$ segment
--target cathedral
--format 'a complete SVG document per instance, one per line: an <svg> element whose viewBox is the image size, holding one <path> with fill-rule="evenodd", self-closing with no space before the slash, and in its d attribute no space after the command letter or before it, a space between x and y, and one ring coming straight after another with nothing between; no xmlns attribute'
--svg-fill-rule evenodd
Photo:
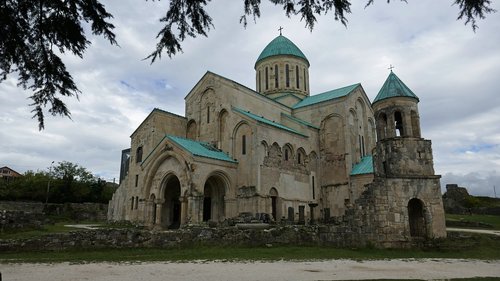
<svg viewBox="0 0 500 281"><path fill-rule="evenodd" d="M155 108L131 135L131 147L122 151L120 185L109 204L108 219L114 221L125 220L144 225L152 229L174 229L190 224L219 223L245 215L257 220L263 219L278 223L328 223L341 218L362 233L390 240L416 236L433 238L446 236L440 189L440 176L434 174L431 142L421 137L418 108L419 98L391 71L373 102L369 100L361 84L353 84L321 93L310 94L309 60L295 44L283 35L279 35L262 50L254 65L256 86L254 90L230 79L208 71L185 97L185 117Z"/></svg>

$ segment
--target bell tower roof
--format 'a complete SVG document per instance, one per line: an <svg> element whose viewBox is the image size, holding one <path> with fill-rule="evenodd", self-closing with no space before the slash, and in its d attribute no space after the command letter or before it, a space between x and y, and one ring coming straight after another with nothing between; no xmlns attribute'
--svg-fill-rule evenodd
<svg viewBox="0 0 500 281"><path fill-rule="evenodd" d="M419 101L419 98L400 80L392 70L391 71L388 77L373 102L373 104L379 101L390 98L397 97L406 97L413 98Z"/></svg>
<svg viewBox="0 0 500 281"><path fill-rule="evenodd" d="M306 61L306 62L309 67L309 61L300 49L291 41L283 35L279 35L268 44L261 53L256 61L256 65L262 60L274 56L285 55L294 56L302 59Z"/></svg>

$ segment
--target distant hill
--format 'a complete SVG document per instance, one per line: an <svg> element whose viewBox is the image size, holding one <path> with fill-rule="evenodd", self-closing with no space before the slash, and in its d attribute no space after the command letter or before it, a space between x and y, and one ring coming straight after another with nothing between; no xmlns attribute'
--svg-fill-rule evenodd
<svg viewBox="0 0 500 281"><path fill-rule="evenodd" d="M470 195L465 187L460 187L456 184L446 184L446 191L443 196L443 202L444 208L446 213L453 214L466 214L470 213L479 214L500 215L500 198L494 198L483 196L474 196Z"/></svg>

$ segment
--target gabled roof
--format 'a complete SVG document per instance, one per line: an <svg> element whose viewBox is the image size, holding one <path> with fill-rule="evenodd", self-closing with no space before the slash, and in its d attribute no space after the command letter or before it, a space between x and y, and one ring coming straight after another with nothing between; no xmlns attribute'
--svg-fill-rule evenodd
<svg viewBox="0 0 500 281"><path fill-rule="evenodd" d="M189 152L193 155L208 158L229 162L233 163L237 163L237 161L229 157L229 155L209 144L204 142L196 141L180 137L170 135L166 135L167 138L180 146L185 150Z"/></svg>
<svg viewBox="0 0 500 281"><path fill-rule="evenodd" d="M294 116L285 113L281 113L281 115L295 122L305 126L319 130L320 128L312 124Z"/></svg>
<svg viewBox="0 0 500 281"><path fill-rule="evenodd" d="M130 136L131 137L137 132L146 121L147 120L155 113L159 113L167 115L171 115L171 116L180 118L185 119L186 119L186 117L169 112L158 108L154 108L148 115L134 131Z"/></svg>
<svg viewBox="0 0 500 281"><path fill-rule="evenodd" d="M351 176L365 174L370 174L374 172L373 165L373 158L371 155L367 155L362 158L360 162L354 165L352 170L350 174Z"/></svg>
<svg viewBox="0 0 500 281"><path fill-rule="evenodd" d="M276 128L290 132L296 134L306 137L309 137L293 129L271 120L267 119L262 116L259 116L248 111L245 111L241 109L234 107L232 109L237 112L242 114L258 122L275 127Z"/></svg>
<svg viewBox="0 0 500 281"><path fill-rule="evenodd" d="M284 36L280 35L274 39L266 46L257 59L256 64L260 61L266 58L274 56L283 55L288 55L293 56L304 59L309 66L309 62L306 57L303 53L294 43Z"/></svg>
<svg viewBox="0 0 500 281"><path fill-rule="evenodd" d="M406 97L413 98L419 101L418 97L398 78L391 69L391 71L388 77L373 102L373 104L381 100L390 98L395 97Z"/></svg>
<svg viewBox="0 0 500 281"><path fill-rule="evenodd" d="M345 96L352 92L352 91L362 84L358 83L352 85L337 89L336 89L315 95L310 96L304 99L293 106L292 108L295 109L327 101Z"/></svg>

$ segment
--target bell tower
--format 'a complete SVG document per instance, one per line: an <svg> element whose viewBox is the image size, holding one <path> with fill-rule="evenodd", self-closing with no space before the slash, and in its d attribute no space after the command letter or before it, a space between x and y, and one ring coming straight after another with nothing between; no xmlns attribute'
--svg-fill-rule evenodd
<svg viewBox="0 0 500 281"><path fill-rule="evenodd" d="M445 221L440 186L440 176L435 174L433 164L431 141L421 138L420 122L418 110L419 99L392 71L380 90L372 105L377 129L377 145L373 156L374 174L374 182L372 187L377 190L378 196L389 198L388 202L388 212L389 224L393 229L394 233L401 233L411 241L415 239L446 237Z"/></svg>

